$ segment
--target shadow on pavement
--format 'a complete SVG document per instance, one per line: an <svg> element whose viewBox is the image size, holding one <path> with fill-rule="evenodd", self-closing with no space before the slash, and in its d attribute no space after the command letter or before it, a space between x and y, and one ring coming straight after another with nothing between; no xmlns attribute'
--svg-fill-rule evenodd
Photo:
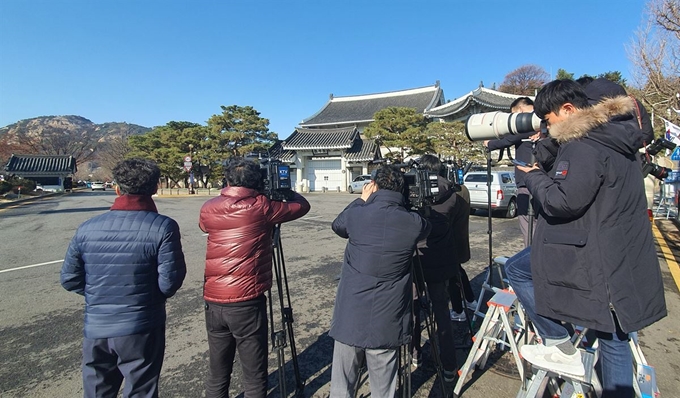
<svg viewBox="0 0 680 398"><path fill-rule="evenodd" d="M66 209L56 210L45 210L38 213L39 214L47 214L70 213L87 212L96 211L103 211L110 210L111 206L103 206L99 207L79 208Z"/></svg>

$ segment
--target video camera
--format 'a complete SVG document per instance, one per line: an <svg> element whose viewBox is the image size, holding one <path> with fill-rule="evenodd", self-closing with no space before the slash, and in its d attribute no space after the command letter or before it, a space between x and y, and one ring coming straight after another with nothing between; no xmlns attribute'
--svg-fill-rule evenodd
<svg viewBox="0 0 680 398"><path fill-rule="evenodd" d="M434 202L434 199L439 192L437 178L437 174L421 168L415 160L411 160L405 163L389 164L389 165L398 169L403 173L404 181L404 196L407 200L410 206L418 210L430 205Z"/></svg>
<svg viewBox="0 0 680 398"><path fill-rule="evenodd" d="M650 174L660 180L666 179L672 170L669 168L661 166L652 162L647 156L643 156L642 161L642 168L643 178ZM663 149L674 150L677 144L663 138L658 138L646 147L646 153L650 156L655 156Z"/></svg>
<svg viewBox="0 0 680 398"><path fill-rule="evenodd" d="M280 201L292 199L293 194L290 173L290 167L277 159L270 158L269 156L265 157L257 153L250 153L244 157L259 162L260 166L260 171L262 178L261 183L260 192L265 195L271 200Z"/></svg>
<svg viewBox="0 0 680 398"><path fill-rule="evenodd" d="M262 193L269 197L272 200L281 201L291 199L293 194L290 175L290 169L288 165L284 164L277 160L270 160L265 164L261 164L261 172L263 179L263 186Z"/></svg>
<svg viewBox="0 0 680 398"><path fill-rule="evenodd" d="M538 131L547 131L546 123L533 113L516 113L494 112L474 114L467 119L465 126L465 133L470 141L482 141L486 140L499 139L506 135L510 134L514 135Z"/></svg>
<svg viewBox="0 0 680 398"><path fill-rule="evenodd" d="M455 185L464 185L464 176L470 169L473 163L469 162L466 163L458 161L445 161L447 162L442 162L444 169L442 176Z"/></svg>

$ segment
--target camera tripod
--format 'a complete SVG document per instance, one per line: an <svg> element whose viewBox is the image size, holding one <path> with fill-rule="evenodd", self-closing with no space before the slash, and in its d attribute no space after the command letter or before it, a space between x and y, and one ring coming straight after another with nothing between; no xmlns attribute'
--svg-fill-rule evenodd
<svg viewBox="0 0 680 398"><path fill-rule="evenodd" d="M434 360L438 378L439 378L443 396L447 396L442 363L440 355L439 344L437 336L433 310L428 289L425 280L419 256L415 254L412 261L412 270L413 280L416 290L417 302L421 306L418 308L412 306L412 314L422 310L425 314L425 324L429 342ZM402 398L411 397L411 376L412 350L409 344L402 347L401 353L405 351L405 363L402 363L402 355L399 356L400 366L402 372L400 379L400 388L402 392Z"/></svg>
<svg viewBox="0 0 680 398"><path fill-rule="evenodd" d="M436 369L443 395L444 396L450 396L446 392L446 386L444 381L443 368L440 356L435 326L434 317L428 292L419 258L415 255L411 265L411 272L417 295L417 302L421 305L416 308L412 302L411 309L411 316L413 320L416 311L422 310L426 313L425 321L428 338L435 362ZM397 389L400 398L411 398L411 371L412 357L411 340L409 342L399 347L398 358L398 382ZM353 397L358 397L360 387L368 377L367 371L363 377L359 377L355 386ZM366 364L362 362L360 373L364 370Z"/></svg>
<svg viewBox="0 0 680 398"><path fill-rule="evenodd" d="M278 297L281 311L281 329L277 331L273 313L273 303L271 289L268 292L269 310L271 333L272 347L277 351L279 390L280 396L284 397L288 395L285 371L285 354L284 350L287 345L287 335L290 342L291 355L296 385L295 396L299 397L303 397L305 384L301 377L298 361L294 335L293 324L294 320L288 284L280 233L280 224L276 224L274 228L272 237L273 251L273 259L272 264L275 274Z"/></svg>

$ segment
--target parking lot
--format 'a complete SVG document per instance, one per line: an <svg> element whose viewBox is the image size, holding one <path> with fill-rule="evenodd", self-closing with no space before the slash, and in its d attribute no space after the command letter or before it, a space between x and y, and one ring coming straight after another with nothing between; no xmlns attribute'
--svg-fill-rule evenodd
<svg viewBox="0 0 680 398"><path fill-rule="evenodd" d="M82 397L80 373L83 305L82 297L64 291L59 284L59 269L68 243L80 222L109 209L115 194L108 190L104 192L81 192L39 200L28 205L0 210L0 299L0 397ZM305 397L327 396L329 390L332 340L327 336L345 244L330 228L333 219L351 201L360 196L344 193L306 194L313 208L305 218L282 225L282 241L295 321L294 328L301 374L306 382ZM176 196L156 198L159 211L176 219L180 225L188 272L184 285L168 303L166 358L161 379L161 397L203 397L203 381L207 371L207 345L203 314L202 286L206 236L198 227L199 209L208 196ZM668 396L680 390L680 351L678 322L671 319L680 304L677 290L663 263L664 277L668 276L666 293L671 316L644 331L642 339L647 359L656 366L661 392ZM489 370L476 372L475 379L464 389L465 397L515 397L520 381ZM487 219L481 213L471 217L472 260L465 266L478 292L488 261ZM493 255L513 254L522 246L516 219L493 218ZM441 396L432 365L427 364L413 374L413 394L420 397ZM269 364L271 396L279 396L276 354L272 351ZM242 391L240 368L236 366L231 391L235 397ZM288 362L286 374L292 392L292 368ZM466 353L461 349L458 360L463 363ZM290 363L290 353L287 349L285 359ZM457 326L462 338L464 328Z"/></svg>

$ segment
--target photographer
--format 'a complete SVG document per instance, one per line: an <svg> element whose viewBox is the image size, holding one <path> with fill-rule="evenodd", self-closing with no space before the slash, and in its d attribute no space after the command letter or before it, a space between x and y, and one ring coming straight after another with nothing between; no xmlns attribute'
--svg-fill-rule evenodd
<svg viewBox="0 0 680 398"><path fill-rule="evenodd" d="M85 296L85 316L82 369L84 397L115 397L124 380L123 397L159 397L159 379L164 358L165 344L166 300L174 295L182 285L186 274L186 266L180 238L179 226L173 219L159 214L152 197L156 192L161 172L154 162L142 159L128 159L117 164L112 171L118 196L108 212L93 218L80 225L69 245L61 271L61 284L67 290Z"/></svg>
<svg viewBox="0 0 680 398"><path fill-rule="evenodd" d="M401 172L392 167L384 165L374 171L372 182L364 185L361 197L348 205L333 222L332 227L335 233L348 240L329 333L335 341L333 355L330 397L352 397L359 375L360 365L365 362L368 368L371 395L375 397L393 397L396 389L399 346L410 344L412 325L412 261L417 242L425 238L430 231L430 224L415 212L411 212L406 208L403 194L404 178Z"/></svg>
<svg viewBox="0 0 680 398"><path fill-rule="evenodd" d="M602 366L603 397L629 397L633 396L632 355L628 345L628 334L650 325L666 315L663 287L646 208L640 165L635 155L642 139L642 129L628 121L635 108L634 101L628 97L607 98L592 106L579 84L570 80L556 80L543 87L536 98L536 114L548 123L551 136L560 143L553 170L548 174L537 167L519 167L527 173L525 183L539 205L540 213L534 243L531 252L531 271L512 274L510 261L505 265L512 286L543 339L543 345L524 345L520 350L523 357L532 364L555 371L578 375L585 374L579 352L569 343L569 335L557 319L596 330L600 345L600 359Z"/></svg>
<svg viewBox="0 0 680 398"><path fill-rule="evenodd" d="M421 168L437 175L438 192L432 204L426 217L432 227L431 231L427 238L418 242L418 253L420 262L432 305L432 309L437 327L440 356L443 367L443 374L446 382L452 382L455 377L457 367L455 353L455 347L448 303L448 283L451 278L458 279L460 260L455 260L461 253L457 253L454 226L454 219L457 215L457 195L454 189L453 184L441 176L442 165L438 158L432 155L424 155L418 160ZM416 360L420 355L419 339L420 331L420 325L417 318L414 333L415 349L417 353Z"/></svg>
<svg viewBox="0 0 680 398"><path fill-rule="evenodd" d="M483 141L483 145L490 151L498 149L502 151L508 147L515 146L515 158L528 164L532 162L532 143L527 140L536 134L534 131L515 135L507 135L500 139ZM515 166L515 179L518 190L517 193L517 211L520 228L524 239L525 247L529 245L530 240L529 235L529 221L533 222L535 227L535 218L529 219L528 211L530 202L530 196L524 182L524 177L525 173L520 169ZM520 97L513 101L510 109L512 113L530 113L534 111L534 103L529 97Z"/></svg>
<svg viewBox="0 0 680 398"><path fill-rule="evenodd" d="M265 397L267 392L267 375L268 331L265 293L272 287L272 234L275 225L300 218L310 210L310 204L300 195L294 192L292 199L286 202L272 201L258 191L263 185L260 166L252 161L241 158L230 158L224 172L227 186L221 190L220 196L207 201L201 208L199 226L208 236L204 285L205 314L209 348L209 372L206 384L206 398L227 397L236 349L241 359L246 397Z"/></svg>

